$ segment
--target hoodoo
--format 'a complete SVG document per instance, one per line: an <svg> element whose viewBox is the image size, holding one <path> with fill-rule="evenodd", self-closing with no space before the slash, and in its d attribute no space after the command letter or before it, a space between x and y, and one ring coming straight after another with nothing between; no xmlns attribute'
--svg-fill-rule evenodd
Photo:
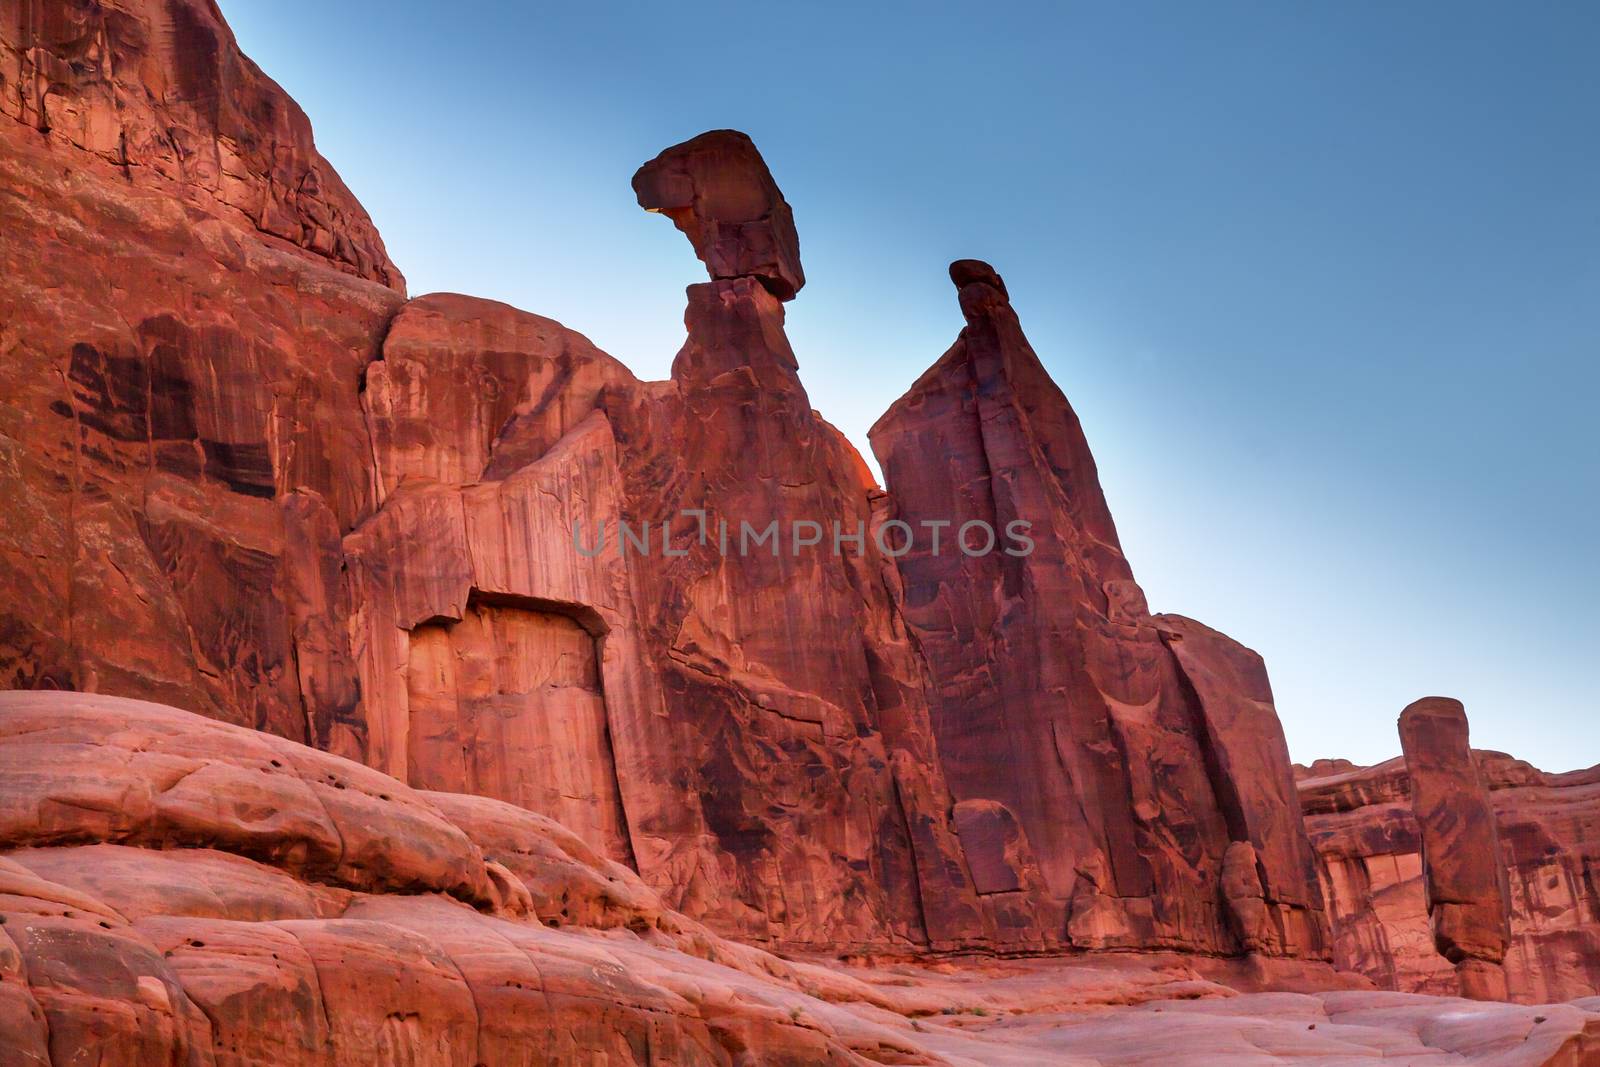
<svg viewBox="0 0 1600 1067"><path fill-rule="evenodd" d="M1313 1060L1579 1065L1596 1052L1594 1006L1514 1004L1597 993L1595 776L1552 776L1469 749L1459 704L1423 701L1402 719L1406 765L1319 773L1296 785L1265 665L1251 649L1187 617L1151 613L1122 549L1079 418L1030 345L998 271L975 259L949 265L965 328L869 434L887 484L810 404L784 315L805 284L793 211L750 137L719 129L666 149L633 175L636 200L683 231L710 276L686 290L686 337L668 380L648 382L557 320L449 292L409 298L371 219L315 147L307 118L240 50L211 0L44 0L0 8L0 689L0 1062L36 1065L300 1065L1217 1063ZM648 547L578 552L573 532L650 528ZM704 532L724 522L783 532L759 551L730 550Z"/></svg>

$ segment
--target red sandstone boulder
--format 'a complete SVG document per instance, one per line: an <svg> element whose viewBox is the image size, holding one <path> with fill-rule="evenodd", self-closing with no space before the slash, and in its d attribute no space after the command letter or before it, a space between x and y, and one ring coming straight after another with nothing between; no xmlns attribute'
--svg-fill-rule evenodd
<svg viewBox="0 0 1600 1067"><path fill-rule="evenodd" d="M799 244L790 208L749 136L735 130L711 131L665 150L635 173L632 184L641 207L667 215L688 238L713 279L756 278L781 300L792 300L805 281L799 258Z"/></svg>

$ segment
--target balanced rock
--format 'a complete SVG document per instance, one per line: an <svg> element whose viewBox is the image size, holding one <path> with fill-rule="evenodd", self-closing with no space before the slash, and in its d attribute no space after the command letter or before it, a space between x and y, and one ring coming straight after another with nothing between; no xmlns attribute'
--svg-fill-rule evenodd
<svg viewBox="0 0 1600 1067"><path fill-rule="evenodd" d="M688 238L713 279L756 278L781 300L792 299L805 282L799 255L799 244L791 210L750 137L734 130L715 130L669 148L641 167L632 180L640 206L667 215Z"/></svg>

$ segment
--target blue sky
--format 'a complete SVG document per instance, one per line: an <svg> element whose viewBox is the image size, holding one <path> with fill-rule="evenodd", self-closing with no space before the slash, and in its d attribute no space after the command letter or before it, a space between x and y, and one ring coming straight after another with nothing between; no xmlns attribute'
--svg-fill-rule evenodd
<svg viewBox="0 0 1600 1067"><path fill-rule="evenodd" d="M221 0L244 49L311 114L320 146L371 212L415 294L449 289L503 300L578 328L644 377L664 377L682 338L683 286L704 277L685 239L635 206L628 179L657 150L709 128L737 127L755 138L795 210L809 285L789 307L790 332L813 403L866 451L865 429L952 341L961 324L946 262L984 257L1002 272L1034 345L1083 418L1127 552L1154 608L1197 616L1265 655L1294 757L1377 761L1399 752L1394 719L1409 700L1437 692L1466 702L1477 746L1505 750L1557 771L1600 762L1600 677L1593 618L1600 601L1600 418L1600 4L1447 2L990 4L570 4Z"/></svg>

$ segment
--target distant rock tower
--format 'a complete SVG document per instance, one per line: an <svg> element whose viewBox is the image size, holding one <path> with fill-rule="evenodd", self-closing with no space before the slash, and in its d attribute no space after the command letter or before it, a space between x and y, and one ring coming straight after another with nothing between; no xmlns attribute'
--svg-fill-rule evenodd
<svg viewBox="0 0 1600 1067"><path fill-rule="evenodd" d="M1412 787L1412 805L1420 830L1426 897L1435 946L1456 967L1462 996L1483 1000L1506 1000L1507 984L1503 964L1509 939L1506 875L1492 806L1469 745L1469 726L1462 703L1451 698L1425 697L1403 710L1398 727Z"/></svg>

